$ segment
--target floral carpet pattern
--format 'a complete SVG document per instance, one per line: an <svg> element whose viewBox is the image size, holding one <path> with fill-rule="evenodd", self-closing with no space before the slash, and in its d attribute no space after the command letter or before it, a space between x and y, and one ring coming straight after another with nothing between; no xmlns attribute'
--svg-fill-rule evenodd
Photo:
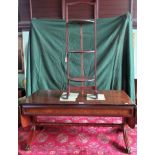
<svg viewBox="0 0 155 155"><path fill-rule="evenodd" d="M31 150L27 151L24 150L25 144L29 134L30 130L29 128L24 129L21 127L19 128L19 132L18 140L19 144L18 149L18 154L21 155L127 155L124 142L122 130L117 127L96 127L90 126L92 127L76 126L47 126L42 129L36 130L37 134L31 146ZM58 116L60 117L52 116L48 116L44 117L42 116L38 116L38 121L62 122L66 122L71 123L69 122L92 123L94 122L99 123L113 123L111 122L120 123L122 118L100 117L70 117ZM137 131L136 127L132 129L128 127L127 129L128 133L128 137L131 150L131 155L137 155Z"/></svg>

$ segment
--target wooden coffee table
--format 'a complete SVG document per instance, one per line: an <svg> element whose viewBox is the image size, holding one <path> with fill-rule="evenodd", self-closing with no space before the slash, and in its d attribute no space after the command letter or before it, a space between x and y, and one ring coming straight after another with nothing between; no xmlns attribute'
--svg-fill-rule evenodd
<svg viewBox="0 0 155 155"><path fill-rule="evenodd" d="M51 125L58 125L89 126L102 126L107 127L111 126L112 127L117 126L121 128L123 132L124 141L125 143L127 152L130 153L130 149L127 135L126 126L127 125L128 125L132 128L136 127L135 126L136 106L136 104L132 102L128 95L123 91L110 90L106 91L99 91L100 94L104 94L105 98L105 100L98 100L90 101L86 100L86 96L83 96L79 95L75 102L71 101L60 101L60 97L62 93L62 91L40 90L35 93L31 96L27 98L25 102L20 105L22 115L29 116L32 118L32 122L31 133L28 139L27 144L25 149L27 150L30 149L30 146L35 136L35 134L36 126ZM117 117L122 117L122 123L59 123L41 122L37 122L36 116L90 116L94 116Z"/></svg>

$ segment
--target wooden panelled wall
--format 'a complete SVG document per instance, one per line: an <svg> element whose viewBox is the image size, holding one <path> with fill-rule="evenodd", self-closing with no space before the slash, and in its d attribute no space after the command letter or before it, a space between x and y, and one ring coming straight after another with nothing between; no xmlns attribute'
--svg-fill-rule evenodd
<svg viewBox="0 0 155 155"><path fill-rule="evenodd" d="M30 1L31 1L32 7L32 17L35 18L50 18L61 19L62 17L62 0L23 0L19 0L19 27L22 28L26 28L26 26L29 27L28 24L29 23L31 18L30 13ZM130 0L98 0L99 2L99 8L98 6L99 13L98 11L99 18L111 17L118 16L124 14L129 11L130 7ZM68 11L70 11L71 16L76 17L77 14L80 17L87 17L92 15L92 8L88 6L86 6L82 8L81 6L77 6L76 8L72 8ZM137 0L133 0L133 23L134 27L136 27L137 19L137 13L136 15L137 9ZM66 0L66 2L76 1L78 0ZM84 0L87 1L95 1L93 0Z"/></svg>

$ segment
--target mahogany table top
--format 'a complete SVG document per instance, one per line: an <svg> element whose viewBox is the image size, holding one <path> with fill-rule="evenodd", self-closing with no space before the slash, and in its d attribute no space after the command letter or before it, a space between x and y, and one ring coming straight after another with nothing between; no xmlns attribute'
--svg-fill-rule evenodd
<svg viewBox="0 0 155 155"><path fill-rule="evenodd" d="M98 91L99 94L104 94L105 98L105 100L93 100L89 101L86 99L86 95L82 97L80 93L78 97L75 102L71 101L60 101L60 96L61 96L63 92L62 91L44 90L39 90L26 99L25 103L22 104L25 105L60 105L86 105L90 106L97 105L113 105L113 106L117 105L117 106L119 105L124 106L122 105L129 106L133 106L135 105L130 98L125 92L120 90L110 90Z"/></svg>

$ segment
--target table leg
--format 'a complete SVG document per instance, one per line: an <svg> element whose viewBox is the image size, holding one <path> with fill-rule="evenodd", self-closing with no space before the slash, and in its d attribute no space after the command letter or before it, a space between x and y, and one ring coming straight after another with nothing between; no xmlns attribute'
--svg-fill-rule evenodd
<svg viewBox="0 0 155 155"><path fill-rule="evenodd" d="M35 132L36 130L36 126L34 124L31 129L30 134L28 138L28 139L25 149L26 151L30 150L30 147L33 140L36 134Z"/></svg>
<svg viewBox="0 0 155 155"><path fill-rule="evenodd" d="M131 154L131 150L129 146L129 142L127 133L126 124L127 126L125 119L123 121L123 135L126 148L128 154Z"/></svg>
<svg viewBox="0 0 155 155"><path fill-rule="evenodd" d="M36 127L35 123L36 119L37 118L33 117L33 123L31 129L30 134L28 138L28 140L26 144L25 150L27 151L31 149L30 148L32 142L36 135Z"/></svg>

